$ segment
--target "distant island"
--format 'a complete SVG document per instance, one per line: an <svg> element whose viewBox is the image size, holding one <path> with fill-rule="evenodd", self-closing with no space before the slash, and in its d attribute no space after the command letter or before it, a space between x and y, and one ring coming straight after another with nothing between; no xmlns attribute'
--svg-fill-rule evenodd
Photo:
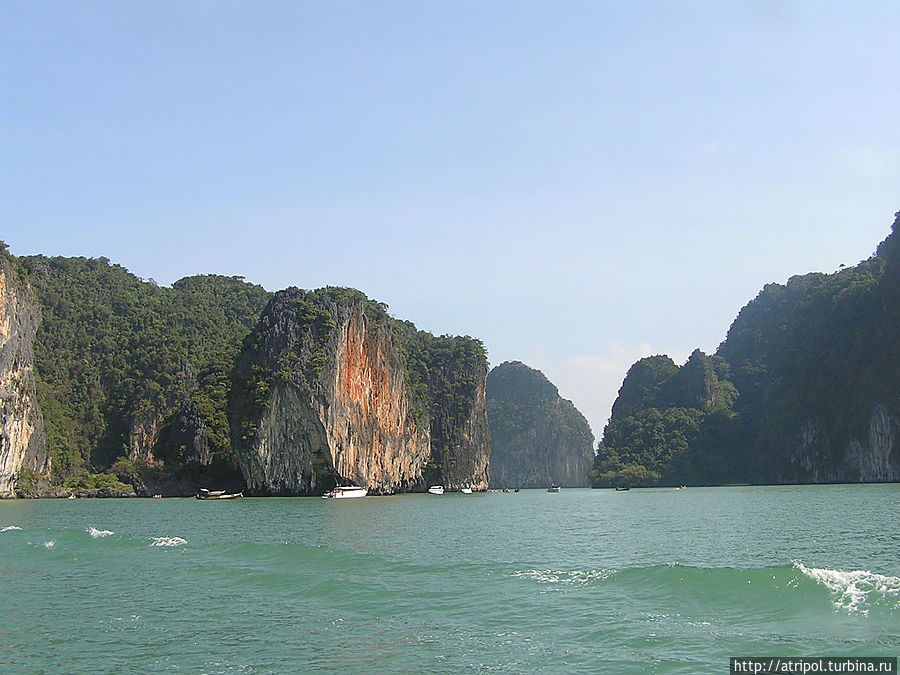
<svg viewBox="0 0 900 675"><path fill-rule="evenodd" d="M557 389L541 372L517 361L510 361L493 368L487 377L487 405L492 440L490 485L496 488L546 488L552 484L565 487L586 487L590 485L590 472L594 462L593 435L586 420L571 401L562 398Z"/></svg>
<svg viewBox="0 0 900 675"><path fill-rule="evenodd" d="M792 277L785 285L769 284L738 314L725 339L712 356L698 350L680 367L664 354L639 360L627 373L603 435L592 477L595 486L759 483L889 482L900 480L900 338L900 212L888 236L870 259L832 274L815 273Z"/></svg>

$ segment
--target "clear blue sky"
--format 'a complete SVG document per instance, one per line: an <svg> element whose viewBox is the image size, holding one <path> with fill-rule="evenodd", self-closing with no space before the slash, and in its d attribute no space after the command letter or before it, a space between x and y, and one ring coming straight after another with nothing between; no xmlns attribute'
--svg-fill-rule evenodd
<svg viewBox="0 0 900 675"><path fill-rule="evenodd" d="M163 285L196 273L240 275L269 289L350 285L389 305L393 314L435 333L468 334L484 340L492 365L515 358L542 370L588 418L598 438L626 370L639 356L666 352L681 363L695 347L714 352L736 314L765 284L810 271L830 272L868 257L889 231L900 197L900 2L657 1L236 2L26 2L9 0L0 5L0 234L14 254L103 256Z"/></svg>

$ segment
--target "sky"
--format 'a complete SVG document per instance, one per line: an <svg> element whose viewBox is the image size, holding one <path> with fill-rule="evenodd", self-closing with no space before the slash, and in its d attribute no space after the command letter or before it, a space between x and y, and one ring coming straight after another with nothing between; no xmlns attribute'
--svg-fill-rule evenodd
<svg viewBox="0 0 900 675"><path fill-rule="evenodd" d="M739 310L767 284L812 271L830 272L867 258L890 232L900 195L900 3L754 0L584 1L202 1L5 1L0 10L0 236L14 255L102 256L164 286L194 274L240 275L266 288L351 286L388 305L391 314L436 334L470 335L484 341L491 366L516 359L542 371L587 418L598 440L627 369L642 356L666 353L681 364L695 348L714 353Z"/></svg>

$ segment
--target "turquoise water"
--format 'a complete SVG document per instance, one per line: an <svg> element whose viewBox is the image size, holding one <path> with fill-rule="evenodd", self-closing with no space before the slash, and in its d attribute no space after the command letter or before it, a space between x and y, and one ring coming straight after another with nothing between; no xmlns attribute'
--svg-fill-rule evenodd
<svg viewBox="0 0 900 675"><path fill-rule="evenodd" d="M610 490L394 496L339 501L310 498L270 498L212 502L189 499L4 501L0 510L0 672L47 673L143 672L238 673L325 672L338 668L364 672L724 673L730 656L897 656L900 644L900 485L829 486Z"/></svg>

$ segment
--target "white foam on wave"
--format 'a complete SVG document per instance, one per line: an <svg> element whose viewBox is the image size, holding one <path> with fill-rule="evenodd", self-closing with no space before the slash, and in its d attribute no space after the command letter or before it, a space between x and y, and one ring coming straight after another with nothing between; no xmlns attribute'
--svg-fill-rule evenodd
<svg viewBox="0 0 900 675"><path fill-rule="evenodd" d="M601 570L522 570L513 572L511 576L515 578L523 578L546 584L579 585L586 584L595 581L601 581L607 579L617 572L614 570L599 569Z"/></svg>
<svg viewBox="0 0 900 675"><path fill-rule="evenodd" d="M161 547L175 547L187 544L187 541L180 537L152 537L150 546Z"/></svg>
<svg viewBox="0 0 900 675"><path fill-rule="evenodd" d="M7 526L0 529L0 533L4 532L13 531L19 531L23 528L16 526Z"/></svg>
<svg viewBox="0 0 900 675"><path fill-rule="evenodd" d="M114 535L114 532L107 530L99 530L93 527L94 526L89 526L86 530L90 535L94 539L106 537Z"/></svg>
<svg viewBox="0 0 900 675"><path fill-rule="evenodd" d="M55 542L54 540L50 540L45 542L44 541L43 545L45 548L49 550L54 548L55 546Z"/></svg>
<svg viewBox="0 0 900 675"><path fill-rule="evenodd" d="M828 588L835 597L834 605L850 612L868 613L869 598L874 593L874 600L878 597L900 599L900 578L892 576L883 575L863 570L846 571L823 568L812 568L805 566L802 562L794 561L793 566L805 575Z"/></svg>

